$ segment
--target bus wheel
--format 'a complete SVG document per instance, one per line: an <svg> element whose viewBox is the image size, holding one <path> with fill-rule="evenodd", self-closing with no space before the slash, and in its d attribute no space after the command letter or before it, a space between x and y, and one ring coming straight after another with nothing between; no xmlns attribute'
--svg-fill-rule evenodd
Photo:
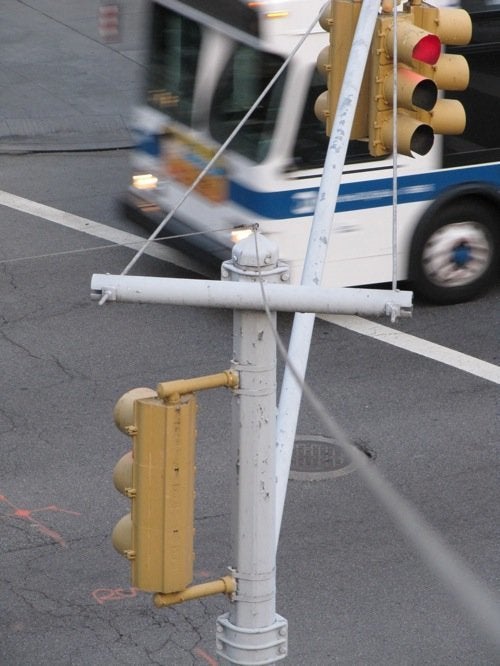
<svg viewBox="0 0 500 666"><path fill-rule="evenodd" d="M441 304L450 304L467 301L478 295L493 282L500 262L500 213L490 206L476 200L460 200L442 209L433 217L421 221L416 230L412 243L410 257L410 277L416 292L431 301Z"/></svg>

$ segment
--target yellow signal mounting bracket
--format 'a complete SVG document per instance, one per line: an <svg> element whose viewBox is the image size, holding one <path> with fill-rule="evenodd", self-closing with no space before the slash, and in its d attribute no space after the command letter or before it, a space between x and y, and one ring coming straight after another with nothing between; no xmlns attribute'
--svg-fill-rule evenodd
<svg viewBox="0 0 500 666"><path fill-rule="evenodd" d="M203 583L191 586L179 592L170 593L166 594L162 593L156 593L153 598L155 606L159 608L174 605L186 601L222 593L230 596L236 592L236 582L234 577L228 575L216 580Z"/></svg>
<svg viewBox="0 0 500 666"><path fill-rule="evenodd" d="M158 397L169 402L178 402L181 395L188 394L196 391L220 387L237 388L239 383L239 378L238 373L232 370L229 370L218 373L189 379L174 380L157 384L157 391Z"/></svg>

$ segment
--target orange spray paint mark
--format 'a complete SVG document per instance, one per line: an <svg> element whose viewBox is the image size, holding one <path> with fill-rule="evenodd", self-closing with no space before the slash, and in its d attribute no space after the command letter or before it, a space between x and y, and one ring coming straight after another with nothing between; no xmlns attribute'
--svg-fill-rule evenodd
<svg viewBox="0 0 500 666"><path fill-rule="evenodd" d="M61 535L57 532L49 527L44 523L33 517L33 514L43 512L58 512L77 516L81 515L80 513L64 509L54 505L32 509L21 508L16 506L4 495L0 495L0 504L3 503L12 510L6 513L0 513L0 518L11 518L23 520L30 523L38 531L63 547L66 547L66 543Z"/></svg>
<svg viewBox="0 0 500 666"><path fill-rule="evenodd" d="M193 650L193 654L197 657L204 660L210 666L218 666L218 661L202 649L197 647Z"/></svg>

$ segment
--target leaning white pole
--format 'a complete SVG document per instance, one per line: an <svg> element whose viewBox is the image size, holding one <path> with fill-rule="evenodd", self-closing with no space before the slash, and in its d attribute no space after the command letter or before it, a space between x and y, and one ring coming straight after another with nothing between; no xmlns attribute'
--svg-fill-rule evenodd
<svg viewBox="0 0 500 666"><path fill-rule="evenodd" d="M328 247L328 242L352 125L376 21L380 6L380 0L363 0L341 90L328 148L308 244L301 283L305 285L320 285ZM284 375L280 396L277 421L277 485L276 504L277 516L276 525L278 542L302 393L302 388L287 365ZM305 376L315 317L314 313L296 313L294 320L288 351L289 359L302 381Z"/></svg>

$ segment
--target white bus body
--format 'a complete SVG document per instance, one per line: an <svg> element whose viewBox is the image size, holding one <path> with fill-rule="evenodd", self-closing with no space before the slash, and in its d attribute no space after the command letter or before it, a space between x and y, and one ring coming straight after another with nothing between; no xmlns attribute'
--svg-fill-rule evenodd
<svg viewBox="0 0 500 666"><path fill-rule="evenodd" d="M129 215L154 227L176 206L187 188L243 116L318 13L325 0L271 0L245 3L240 0L157 0L151 3L150 57L143 104L135 110L132 125L138 142L132 156L133 178L125 206ZM428 155L415 158L397 155L398 280L412 279L414 288L435 302L450 303L474 297L496 278L499 260L500 237L500 6L477 1L471 7L474 29L471 45L462 49L471 67L471 86L463 98L469 124L463 137L437 137ZM299 282L328 139L312 110L313 101L325 86L316 70L317 56L329 39L318 23L276 85L210 172L177 211L165 230L170 234L207 232L184 240L191 252L200 247L219 262L227 258L243 227L257 223L260 231L278 242L281 259L289 263L292 281ZM393 158L371 158L363 141L351 142L341 184L323 279L323 286L352 286L389 282L392 276ZM481 96L485 99L481 109L469 107Z"/></svg>

